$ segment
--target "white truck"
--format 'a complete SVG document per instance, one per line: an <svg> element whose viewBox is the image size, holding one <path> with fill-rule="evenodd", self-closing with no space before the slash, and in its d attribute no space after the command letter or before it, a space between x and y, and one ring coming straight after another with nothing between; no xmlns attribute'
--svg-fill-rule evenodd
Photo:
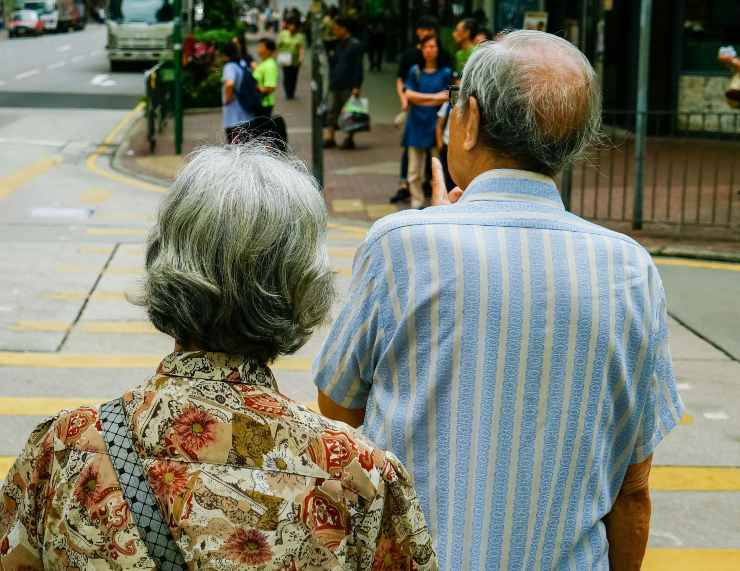
<svg viewBox="0 0 740 571"><path fill-rule="evenodd" d="M173 44L172 39L174 14L174 6L172 0L110 0L106 15L107 35L107 50L111 71L117 71L124 62L150 62L155 63L163 59L172 58ZM190 0L182 0L183 12L186 16L189 12Z"/></svg>
<svg viewBox="0 0 740 571"><path fill-rule="evenodd" d="M25 0L20 3L20 8L30 10L37 12L46 32L66 32L71 29L82 29L84 26L84 4L75 2L75 0Z"/></svg>

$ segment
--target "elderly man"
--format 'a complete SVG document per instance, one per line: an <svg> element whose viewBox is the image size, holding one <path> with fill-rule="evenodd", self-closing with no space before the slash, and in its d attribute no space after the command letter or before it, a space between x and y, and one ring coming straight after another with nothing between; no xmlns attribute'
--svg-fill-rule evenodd
<svg viewBox="0 0 740 571"><path fill-rule="evenodd" d="M650 502L647 482L653 450L680 419L683 409L675 384L668 347L665 297L659 276L648 254L634 240L566 213L552 177L594 140L600 129L600 102L593 70L583 55L563 39L538 31L517 31L480 46L467 62L459 91L453 87L449 157L451 174L458 187L446 195L439 163L435 162L437 206L420 212L402 212L379 221L371 230L356 256L350 296L317 361L316 380L322 412L364 427L366 435L400 455L411 472L434 537L442 569L638 569L648 537Z"/></svg>

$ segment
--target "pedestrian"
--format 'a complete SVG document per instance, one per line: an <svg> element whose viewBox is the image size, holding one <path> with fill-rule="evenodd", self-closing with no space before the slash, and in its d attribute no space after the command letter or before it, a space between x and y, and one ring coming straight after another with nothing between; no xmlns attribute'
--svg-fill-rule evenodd
<svg viewBox="0 0 740 571"><path fill-rule="evenodd" d="M409 189L411 196L411 208L423 208L425 199L422 187L427 153L435 148L435 134L437 123L437 114L440 107L448 99L448 91L452 78L452 71L449 67L440 68L438 64L438 45L436 36L430 36L419 42L424 60L424 66L415 65L410 69L406 82L405 98L408 102L408 112L405 129L405 142L408 147L409 158L408 177Z"/></svg>
<svg viewBox="0 0 740 571"><path fill-rule="evenodd" d="M326 14L322 20L322 40L328 57L331 58L337 43L337 39L334 33L334 23L339 14L338 8L332 4L329 8Z"/></svg>
<svg viewBox="0 0 740 571"><path fill-rule="evenodd" d="M448 191L452 190L456 186L452 180L449 172L447 155L448 153L450 123L449 119L451 108L448 100L440 108L437 116L436 137L436 141L439 159L443 169L445 186Z"/></svg>
<svg viewBox="0 0 740 571"><path fill-rule="evenodd" d="M264 116L271 117L275 106L275 91L278 85L279 69L274 57L276 46L275 42L270 38L261 38L257 45L257 52L260 62L253 71L253 75L257 83L257 89L262 95L262 107L260 115Z"/></svg>
<svg viewBox="0 0 740 571"><path fill-rule="evenodd" d="M484 42L493 40L493 33L486 29L480 29L477 33L474 39L474 43L476 46Z"/></svg>
<svg viewBox="0 0 740 571"><path fill-rule="evenodd" d="M585 56L566 40L541 31L515 31L478 47L464 67L461 86L451 89L449 168L457 187L447 194L436 158L433 208L395 213L375 224L357 251L349 297L334 324L315 363L319 407L325 415L357 425L375 442L396 452L411 472L432 532L441 569L639 569L648 539L650 508L648 478L653 450L678 423L684 411L671 365L665 293L650 254L631 238L582 219L566 210L553 178L600 136L601 110L599 80Z"/></svg>
<svg viewBox="0 0 740 571"><path fill-rule="evenodd" d="M476 20L470 18L466 18L459 21L453 32L453 38L458 48L455 54L455 70L456 77L461 77L463 68L465 64L472 54L475 47L474 39L478 32L478 26Z"/></svg>
<svg viewBox="0 0 740 571"><path fill-rule="evenodd" d="M371 71L382 71L383 56L385 49L385 40L386 36L385 27L385 23L380 15L371 18L368 31L368 52L369 66Z"/></svg>
<svg viewBox="0 0 740 571"><path fill-rule="evenodd" d="M237 98L236 93L241 85L244 73L250 73L249 69L244 67L240 63L242 57L237 43L232 41L226 44L223 49L223 54L225 61L222 73L222 95L223 123L227 145L237 142L240 130L239 126L255 118L243 108Z"/></svg>
<svg viewBox="0 0 740 571"><path fill-rule="evenodd" d="M241 54L240 64L242 68L247 69L251 71L254 60L250 53L249 53L245 36L241 32L232 38L232 42L236 43L239 48L240 56Z"/></svg>
<svg viewBox="0 0 740 571"><path fill-rule="evenodd" d="M0 568L5 569L395 569L437 569L431 540L408 472L393 455L380 449L347 425L329 420L282 395L269 362L298 350L329 315L334 289L326 242L327 209L317 183L302 163L254 146L205 147L190 156L164 201L147 246L144 288L140 300L155 327L174 338L174 351L165 356L149 380L107 404L63 411L42 422L34 431L0 487Z"/></svg>
<svg viewBox="0 0 740 571"><path fill-rule="evenodd" d="M300 21L292 18L287 21L285 29L280 32L277 42L278 58L278 63L282 66L284 87L286 99L291 100L295 98L296 87L300 68L304 61L305 43L305 37L299 30L299 25Z"/></svg>
<svg viewBox="0 0 740 571"><path fill-rule="evenodd" d="M416 22L415 29L416 43L402 53L399 59L399 65L396 77L396 90L399 100L402 113L408 113L408 103L405 96L405 83L411 68L415 65L424 66L424 60L420 47L421 40L427 37L436 35L437 25L437 20L430 16L423 16ZM408 186L408 146L405 141L405 129L402 141L402 154L400 164L399 186L395 194L390 197L389 202L393 204L406 201L411 197ZM442 68L446 67L453 68L452 58L445 50L440 48L438 58L438 65ZM425 186L425 195L427 191Z"/></svg>
<svg viewBox="0 0 740 571"><path fill-rule="evenodd" d="M361 43L351 35L349 20L338 16L334 21L333 28L333 33L337 40L334 50L329 60L329 98L327 127L324 142L324 148L336 147L335 132L338 127L338 120L345 103L352 97L360 97L363 80L363 52ZM340 148L347 150L355 148L353 133L347 133L345 138Z"/></svg>

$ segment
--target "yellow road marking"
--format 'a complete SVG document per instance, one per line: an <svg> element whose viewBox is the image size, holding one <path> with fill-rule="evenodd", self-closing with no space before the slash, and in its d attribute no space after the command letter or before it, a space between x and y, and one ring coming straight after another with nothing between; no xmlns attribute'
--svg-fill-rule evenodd
<svg viewBox="0 0 740 571"><path fill-rule="evenodd" d="M66 332L70 327L70 323L62 321L38 320L19 320L8 328L17 332Z"/></svg>
<svg viewBox="0 0 740 571"><path fill-rule="evenodd" d="M140 321L112 321L108 322L104 321L90 321L78 324L78 329L86 333L111 333L142 334L160 334L150 322Z"/></svg>
<svg viewBox="0 0 740 571"><path fill-rule="evenodd" d="M384 216L398 212L398 208L393 205L389 204L367 204L366 209L367 213L370 218L375 220L384 217Z"/></svg>
<svg viewBox="0 0 740 571"><path fill-rule="evenodd" d="M652 490L659 491L740 491L740 468L734 467L669 466L654 466L651 471L650 478L650 486Z"/></svg>
<svg viewBox="0 0 740 571"><path fill-rule="evenodd" d="M151 192L162 193L166 192L167 188L100 168L97 164L97 160L102 153L106 150L104 146L112 143L120 131L124 129L144 108L144 103L140 102L133 110L126 114L112 130L104 140L103 145L97 148L87 159L85 163L87 169L100 176L128 186Z"/></svg>
<svg viewBox="0 0 740 571"><path fill-rule="evenodd" d="M334 271L338 274L344 277L351 277L352 275L352 269L350 268L334 268Z"/></svg>
<svg viewBox="0 0 740 571"><path fill-rule="evenodd" d="M162 359L162 355L117 355L79 354L28 352L0 352L0 366L30 368L51 368L88 369L99 368L103 369L132 368L142 368L151 369L156 367ZM271 368L277 372L281 371L290 372L311 372L312 359L293 356L286 356L279 359Z"/></svg>
<svg viewBox="0 0 740 571"><path fill-rule="evenodd" d="M72 264L58 264L55 268L56 273L97 273L101 270L100 266L88 266ZM138 275L143 273L143 267L139 266L115 266L107 268L106 272L107 274L118 275Z"/></svg>
<svg viewBox="0 0 740 571"><path fill-rule="evenodd" d="M80 196L80 201L84 204L96 205L101 204L109 200L112 195L112 192L108 190L96 188L92 188L84 192Z"/></svg>
<svg viewBox="0 0 740 571"><path fill-rule="evenodd" d="M145 228L135 228L113 227L91 227L86 229L86 234L94 236L145 236L148 234L149 230Z"/></svg>
<svg viewBox="0 0 740 571"><path fill-rule="evenodd" d="M700 570L723 571L737 571L740 567L740 549L714 549L648 548L642 567L642 571L696 571Z"/></svg>
<svg viewBox="0 0 740 571"><path fill-rule="evenodd" d="M50 170L62 162L61 157L56 156L43 159L25 167L5 177L0 178L0 199L5 198L35 177L43 174Z"/></svg>
<svg viewBox="0 0 740 571"><path fill-rule="evenodd" d="M365 208L365 204L363 200L359 199L337 199L332 201L332 207L334 211L338 213L355 212L362 212Z"/></svg>
<svg viewBox="0 0 740 571"><path fill-rule="evenodd" d="M62 409L74 409L83 406L94 406L111 399L109 398L41 398L19 397L0 397L0 415L13 416L49 416L54 415Z"/></svg>
<svg viewBox="0 0 740 571"><path fill-rule="evenodd" d="M680 426L681 425L692 425L694 422L694 418L693 416L688 414L684 414L679 421Z"/></svg>
<svg viewBox="0 0 740 571"><path fill-rule="evenodd" d="M362 237L366 235L369 228L334 223L330 223L327 225L330 230L338 230L347 233L356 235Z"/></svg>
<svg viewBox="0 0 740 571"><path fill-rule="evenodd" d="M108 255L113 251L113 246L82 245L78 248L78 252L82 254L95 254Z"/></svg>
<svg viewBox="0 0 740 571"><path fill-rule="evenodd" d="M48 292L44 294L45 298L59 301L74 300L83 300L88 298L88 292L63 291L61 292ZM100 291L98 292L94 292L90 298L96 301L125 301L125 296L124 292L110 292Z"/></svg>
<svg viewBox="0 0 740 571"><path fill-rule="evenodd" d="M0 479L4 480L8 472L12 466L15 460L15 457L4 456L0 456Z"/></svg>
<svg viewBox="0 0 740 571"><path fill-rule="evenodd" d="M658 256L653 258L656 265L675 266L704 269L735 271L740 271L740 263L720 262L678 258L660 257Z"/></svg>
<svg viewBox="0 0 740 571"><path fill-rule="evenodd" d="M328 247L329 257L349 258L353 258L355 254L357 249L352 247Z"/></svg>

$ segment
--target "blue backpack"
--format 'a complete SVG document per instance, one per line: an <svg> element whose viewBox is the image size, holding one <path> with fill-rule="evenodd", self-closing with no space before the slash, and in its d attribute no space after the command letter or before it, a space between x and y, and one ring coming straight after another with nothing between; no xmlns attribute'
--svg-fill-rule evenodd
<svg viewBox="0 0 740 571"><path fill-rule="evenodd" d="M257 83L248 67L237 64L240 68L242 72L241 76L241 80L238 87L235 92L235 96L242 109L249 114L254 115L258 114L261 110L262 96L257 89Z"/></svg>

